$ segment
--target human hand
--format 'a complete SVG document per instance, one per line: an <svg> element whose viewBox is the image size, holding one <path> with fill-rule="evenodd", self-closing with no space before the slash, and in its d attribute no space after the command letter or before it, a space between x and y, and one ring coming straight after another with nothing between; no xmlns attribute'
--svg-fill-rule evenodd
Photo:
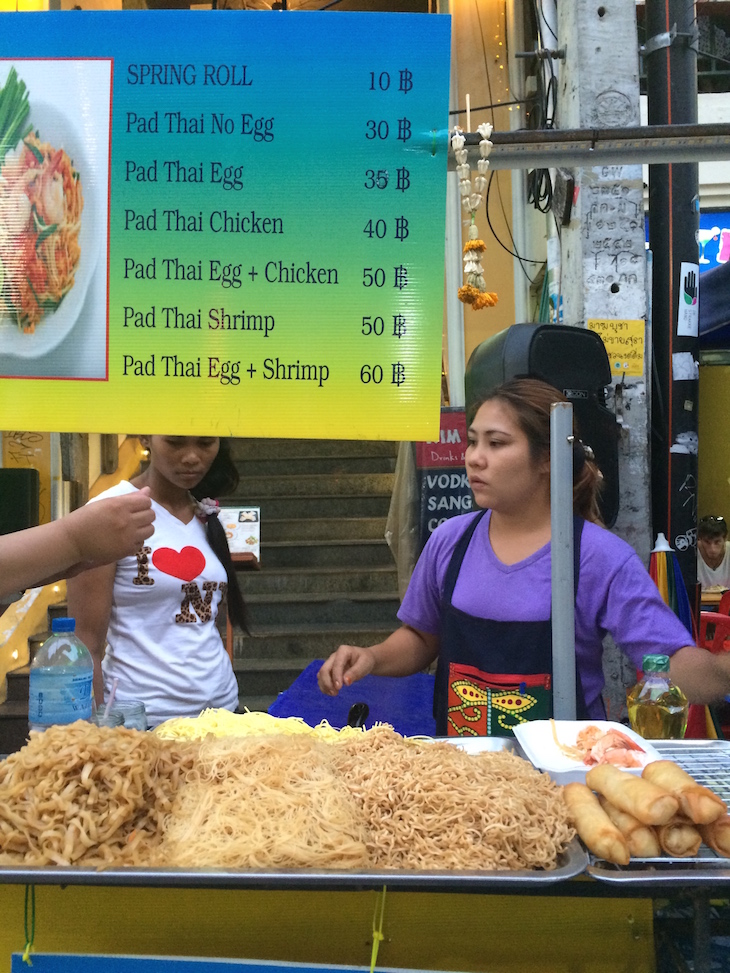
<svg viewBox="0 0 730 973"><path fill-rule="evenodd" d="M153 523L155 515L152 509L148 487L132 493L103 499L80 508L58 522L66 530L77 553L76 562L85 566L106 564L135 554L154 531Z"/></svg>
<svg viewBox="0 0 730 973"><path fill-rule="evenodd" d="M318 673L318 682L321 692L327 695L336 696L343 686L348 686L371 673L375 665L375 658L370 648L347 645L341 645L323 664Z"/></svg>
<svg viewBox="0 0 730 973"><path fill-rule="evenodd" d="M684 286L685 302L690 305L694 305L696 302L697 292L696 275L694 271L691 271L687 273Z"/></svg>

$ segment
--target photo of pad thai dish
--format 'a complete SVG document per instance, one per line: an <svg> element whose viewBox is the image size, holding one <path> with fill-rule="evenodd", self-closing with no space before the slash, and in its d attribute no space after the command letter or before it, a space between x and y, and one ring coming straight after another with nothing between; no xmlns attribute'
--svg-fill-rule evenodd
<svg viewBox="0 0 730 973"><path fill-rule="evenodd" d="M83 201L80 177L66 151L41 140L38 134L31 132L13 149L7 152L0 168L0 314L11 317L25 334L33 333L46 314L57 309L74 284L74 277L80 255L79 238Z"/></svg>
<svg viewBox="0 0 730 973"><path fill-rule="evenodd" d="M109 152L109 111L111 95L111 65L107 62L82 62L71 59L44 59L0 64L0 374L5 377L105 377L106 371L107 301L105 276L94 273L100 260L106 263L106 234Z"/></svg>

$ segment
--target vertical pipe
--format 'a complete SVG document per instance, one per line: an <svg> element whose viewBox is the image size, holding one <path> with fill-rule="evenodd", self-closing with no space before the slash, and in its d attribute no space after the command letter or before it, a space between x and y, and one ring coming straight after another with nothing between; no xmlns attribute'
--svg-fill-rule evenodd
<svg viewBox="0 0 730 973"><path fill-rule="evenodd" d="M697 466L698 380L690 370L699 357L699 335L679 332L679 312L691 306L693 297L682 284L681 263L698 264L696 234L699 224L698 201L698 167L696 163L649 165L649 239L653 256L652 339L654 382L652 392L652 492L653 534L664 532L676 553L691 600L696 580ZM693 0L645 0L646 42L651 51L646 55L648 124L697 123L697 85L696 54L690 38L696 33L696 9ZM685 365L685 372L675 372L680 365Z"/></svg>
<svg viewBox="0 0 730 973"><path fill-rule="evenodd" d="M573 503L573 411L571 403L558 402L551 405L550 428L551 555L553 687L553 711L556 719L576 720L575 605L574 584Z"/></svg>
<svg viewBox="0 0 730 973"><path fill-rule="evenodd" d="M51 520L57 520L67 512L64 496L62 474L62 468L60 434L53 432L50 436L50 498Z"/></svg>
<svg viewBox="0 0 730 973"><path fill-rule="evenodd" d="M512 169L511 176L512 216L512 234L515 252L522 255L527 254L529 250L526 215L526 206L527 194L525 169ZM513 283L515 307L515 321L526 322L530 321L530 297L529 282L517 258L513 258ZM507 46L509 52L525 50L524 35L516 15L514 0L508 0L506 7L506 26ZM510 56L508 66L510 90L514 99L524 98L524 86L522 60ZM514 131L524 127L524 109L522 105L510 106L510 130Z"/></svg>
<svg viewBox="0 0 730 973"><path fill-rule="evenodd" d="M457 173L449 172L447 176L445 258L446 318L448 364L449 406L462 408L465 403L464 377L465 369L464 306L458 298L458 291L463 279L461 203ZM456 72L455 42L452 35L452 47L450 89L450 110L455 111L458 107L458 86ZM448 142L447 151L452 151Z"/></svg>

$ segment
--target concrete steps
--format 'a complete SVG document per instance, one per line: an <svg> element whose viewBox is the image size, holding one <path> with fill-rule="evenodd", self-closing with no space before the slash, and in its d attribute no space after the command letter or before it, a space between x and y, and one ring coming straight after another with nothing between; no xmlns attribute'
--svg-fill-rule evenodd
<svg viewBox="0 0 730 973"><path fill-rule="evenodd" d="M385 540L385 528L394 479L396 444L388 442L236 440L232 452L242 478L231 505L252 504L261 507L261 568L257 571L240 571L240 580L250 612L252 636L234 635L234 664L242 701L271 698L286 690L311 661L327 657L341 643L370 645L383 639L397 626L397 575L393 558Z"/></svg>

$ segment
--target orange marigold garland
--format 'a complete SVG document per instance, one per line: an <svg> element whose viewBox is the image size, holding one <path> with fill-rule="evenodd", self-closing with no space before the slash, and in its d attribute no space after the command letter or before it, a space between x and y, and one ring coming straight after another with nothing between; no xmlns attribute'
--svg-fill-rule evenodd
<svg viewBox="0 0 730 973"><path fill-rule="evenodd" d="M486 248L484 242L478 238L478 231L476 225L476 213L482 201L487 185L486 173L489 166L488 156L493 145L489 139L492 129L491 124L483 123L477 129L482 138L479 144L480 156L478 163L478 172L472 185L464 134L457 125L451 140L457 164L456 171L460 181L460 192L463 208L470 213L468 239L463 249L466 284L458 289L458 296L461 301L472 305L473 310L494 306L497 302L498 298L496 293L487 292L481 258Z"/></svg>

